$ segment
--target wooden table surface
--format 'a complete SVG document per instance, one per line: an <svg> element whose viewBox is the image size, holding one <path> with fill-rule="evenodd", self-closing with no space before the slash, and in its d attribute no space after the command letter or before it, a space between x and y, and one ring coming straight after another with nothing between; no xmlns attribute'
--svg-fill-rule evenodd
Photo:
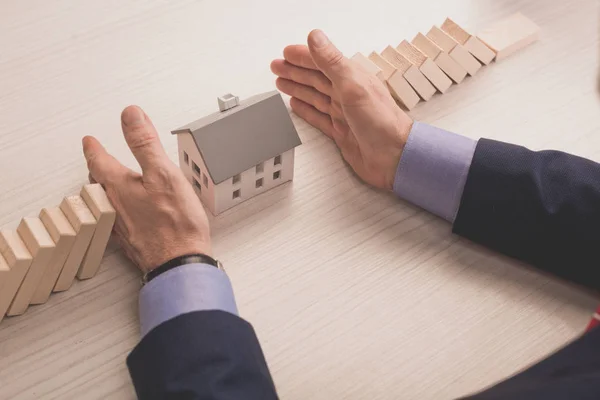
<svg viewBox="0 0 600 400"><path fill-rule="evenodd" d="M541 41L508 59L485 68L445 94L415 108L413 117L476 138L483 136L522 144L535 149L556 148L600 161L600 105L598 93L599 13L597 0L549 1L441 0L437 1L283 0L243 1L91 0L0 1L0 226L14 228L22 216L36 215L42 207L58 204L65 195L77 193L88 177L79 140L88 133L97 136L115 156L130 166L135 165L120 132L119 113L127 104L140 104L153 119L173 161L178 145L168 131L217 109L216 97L230 91L243 98L275 87L268 63L289 43L301 43L312 28L323 28L347 55L385 48L443 21L446 15L475 30L519 10L543 27ZM303 144L297 151L294 182L253 199L212 220L216 253L224 262L233 283L242 316L254 323L282 399L448 399L477 390L515 372L579 336L598 300L583 291L452 235L449 224L411 205L361 184L343 163L332 142L294 116ZM105 256L99 275L51 298L46 305L31 307L25 316L5 319L0 325L0 399L129 399L135 397L124 359L139 339L137 312L139 274L113 244Z"/></svg>

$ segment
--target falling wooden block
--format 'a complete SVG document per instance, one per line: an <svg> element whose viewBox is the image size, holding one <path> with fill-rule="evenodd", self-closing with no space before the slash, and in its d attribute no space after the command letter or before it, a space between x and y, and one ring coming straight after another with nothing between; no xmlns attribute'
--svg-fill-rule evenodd
<svg viewBox="0 0 600 400"><path fill-rule="evenodd" d="M457 84L463 81L468 72L444 51L427 37L421 33L418 33L413 39L411 43L422 52L435 62L445 74Z"/></svg>
<svg viewBox="0 0 600 400"><path fill-rule="evenodd" d="M419 103L420 99L416 92L409 84L403 76L393 65L388 62L376 52L373 52L369 55L369 59L381 69L391 95L407 109L410 110Z"/></svg>
<svg viewBox="0 0 600 400"><path fill-rule="evenodd" d="M59 207L53 207L51 208L44 208L40 213L40 218L56 245L54 254L31 300L31 304L43 304L48 300L75 242L76 236L75 231L64 214Z"/></svg>
<svg viewBox="0 0 600 400"><path fill-rule="evenodd" d="M25 217L17 228L17 232L33 258L33 260L19 288L7 313L8 316L21 315L26 311L37 288L42 279L55 251L55 244L40 218L36 217Z"/></svg>
<svg viewBox="0 0 600 400"><path fill-rule="evenodd" d="M10 267L9 269L8 263L2 254L0 252L0 292L2 291L4 286L8 280L10 272ZM0 319L1 321L1 316Z"/></svg>
<svg viewBox="0 0 600 400"><path fill-rule="evenodd" d="M540 28L533 22L521 14L517 13L503 20L497 22L477 35L478 38L496 54L496 59L500 60L533 43L539 39Z"/></svg>
<svg viewBox="0 0 600 400"><path fill-rule="evenodd" d="M398 52L395 48L389 46L380 54L389 62L403 75L406 80L415 90L423 100L427 101L435 94L436 89L425 77L416 66L415 66L407 59Z"/></svg>
<svg viewBox="0 0 600 400"><path fill-rule="evenodd" d="M439 46L442 50L446 52L473 77L481 67L480 63L461 45L439 28L434 26L427 34L426 36Z"/></svg>
<svg viewBox="0 0 600 400"><path fill-rule="evenodd" d="M80 196L69 196L64 199L59 207L66 217L76 233L76 238L69 255L58 278L55 286L53 292L63 291L69 289L82 263L84 257L94 234L97 223L94 216L84 201Z"/></svg>
<svg viewBox="0 0 600 400"><path fill-rule="evenodd" d="M351 59L362 67L366 71L371 74L377 76L381 81L385 82L384 72L374 63L361 53L356 53Z"/></svg>
<svg viewBox="0 0 600 400"><path fill-rule="evenodd" d="M89 279L96 275L100 266L102 258L106 249L116 217L116 212L109 200L104 190L100 184L88 184L83 187L80 195L94 216L97 222L96 228L92 239L81 266L77 275L78 279Z"/></svg>
<svg viewBox="0 0 600 400"><path fill-rule="evenodd" d="M0 233L0 252L8 264L10 271L5 283L0 291L0 321L5 316L31 265L33 259L25 244L16 231L1 230Z"/></svg>
<svg viewBox="0 0 600 400"><path fill-rule="evenodd" d="M461 45L483 64L487 65L495 58L495 53L477 38L466 31L452 20L448 17L440 28Z"/></svg>
<svg viewBox="0 0 600 400"><path fill-rule="evenodd" d="M401 54L420 70L423 74L441 93L445 93L452 84L452 82L440 68L435 63L435 62L406 40L404 40L396 47L397 51Z"/></svg>

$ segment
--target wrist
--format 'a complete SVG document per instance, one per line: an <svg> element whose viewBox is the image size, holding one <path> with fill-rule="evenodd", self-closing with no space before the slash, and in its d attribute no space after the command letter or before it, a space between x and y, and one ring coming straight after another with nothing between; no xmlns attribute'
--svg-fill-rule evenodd
<svg viewBox="0 0 600 400"><path fill-rule="evenodd" d="M165 263L173 259L187 255L194 254L203 254L210 257L214 257L210 243L203 241L197 241L189 244L181 243L177 244L170 241L166 241L161 244L160 248L157 246L152 249L152 245L147 251L137 253L141 256L136 259L140 262L137 263L140 270L145 274L155 269Z"/></svg>
<svg viewBox="0 0 600 400"><path fill-rule="evenodd" d="M390 155L391 162L384 173L385 179L385 189L389 191L393 191L399 164L401 159L413 126L414 121L404 113L401 114L398 119L399 123L396 132L397 141L395 146L390 146L391 156Z"/></svg>
<svg viewBox="0 0 600 400"><path fill-rule="evenodd" d="M210 265L218 269L223 270L222 264L217 260L203 253L192 253L176 257L150 270L143 275L142 282L144 285L160 275L178 267L191 264L203 264Z"/></svg>

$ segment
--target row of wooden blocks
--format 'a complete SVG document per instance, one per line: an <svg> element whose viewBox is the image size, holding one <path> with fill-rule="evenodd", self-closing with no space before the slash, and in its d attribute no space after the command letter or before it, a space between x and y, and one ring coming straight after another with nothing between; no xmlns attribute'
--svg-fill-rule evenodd
<svg viewBox="0 0 600 400"><path fill-rule="evenodd" d="M58 207L43 208L38 217L24 217L16 230L0 230L0 322L5 315L12 316L23 314L30 305L46 303L52 292L64 291L70 288L76 276L80 279L89 279L96 275L111 234L116 217L116 213L100 184L87 184L82 189L80 195L66 197Z"/></svg>
<svg viewBox="0 0 600 400"><path fill-rule="evenodd" d="M453 83L459 84L467 75L474 76L483 65L487 65L495 59L500 60L534 42L539 38L539 27L520 13L518 13L491 26L475 36L469 33L448 17L440 27L433 26L427 34L418 33L411 42L404 40L396 48L389 46L380 54L373 51L367 58L359 52L351 58L386 83L393 97L409 110L418 104L421 100L427 101L438 91L444 94Z"/></svg>

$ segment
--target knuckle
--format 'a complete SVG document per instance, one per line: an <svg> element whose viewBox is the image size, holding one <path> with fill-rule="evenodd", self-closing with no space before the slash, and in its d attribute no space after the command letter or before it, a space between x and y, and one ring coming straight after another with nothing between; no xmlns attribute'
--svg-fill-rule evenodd
<svg viewBox="0 0 600 400"><path fill-rule="evenodd" d="M326 56L326 61L330 66L334 66L342 64L341 63L344 58L343 54L339 51L330 51Z"/></svg>
<svg viewBox="0 0 600 400"><path fill-rule="evenodd" d="M146 177L147 189L152 192L170 193L174 190L177 182L176 175L170 166L162 165L155 165Z"/></svg>
<svg viewBox="0 0 600 400"><path fill-rule="evenodd" d="M143 128L138 128L133 130L128 136L128 141L130 148L135 149L139 149L147 147L153 145L157 142L157 136L153 133L149 131L142 127Z"/></svg>

